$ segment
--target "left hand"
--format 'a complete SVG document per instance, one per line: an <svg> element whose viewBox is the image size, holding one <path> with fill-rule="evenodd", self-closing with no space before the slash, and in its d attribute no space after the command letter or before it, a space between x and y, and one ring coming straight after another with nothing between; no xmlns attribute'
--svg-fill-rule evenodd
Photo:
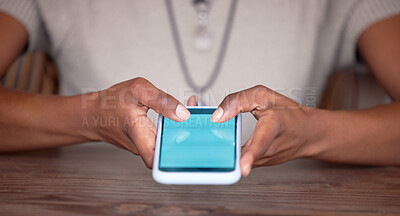
<svg viewBox="0 0 400 216"><path fill-rule="evenodd" d="M247 176L250 172L252 167L265 166L279 164L293 159L310 156L313 148L312 144L317 142L313 136L312 129L309 128L310 114L314 109L309 108L301 105L284 96L277 93L263 86L259 85L248 89L228 95L222 102L212 116L211 121L219 123L227 121L240 113L247 112L251 112L258 121L252 135L242 148L242 154L240 163L243 176Z"/></svg>

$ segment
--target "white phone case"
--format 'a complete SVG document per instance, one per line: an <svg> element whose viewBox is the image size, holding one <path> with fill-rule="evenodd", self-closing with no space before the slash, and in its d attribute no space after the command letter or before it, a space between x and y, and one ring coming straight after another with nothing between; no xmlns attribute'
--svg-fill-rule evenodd
<svg viewBox="0 0 400 216"><path fill-rule="evenodd" d="M167 172L159 170L159 157L160 153L161 133L163 116L161 114L159 117L157 127L157 134L155 150L153 168L152 174L154 179L158 182L164 184L190 184L197 185L201 184L212 185L222 185L233 184L239 181L241 176L240 164L241 152L241 128L242 124L241 117L241 113L237 116L236 139L236 155L235 170L228 172L214 172L216 171L208 172ZM217 108L207 106L197 107L189 106L186 108L193 108L197 109L206 108Z"/></svg>

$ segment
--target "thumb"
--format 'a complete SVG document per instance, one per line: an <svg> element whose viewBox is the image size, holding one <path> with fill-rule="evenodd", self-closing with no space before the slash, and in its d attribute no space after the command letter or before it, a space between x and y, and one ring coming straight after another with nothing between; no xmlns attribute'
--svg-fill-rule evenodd
<svg viewBox="0 0 400 216"><path fill-rule="evenodd" d="M217 123L221 123L229 120L238 114L242 112L249 112L256 108L257 104L255 101L255 95L257 92L257 88L253 87L253 88L248 89L231 94L225 97L213 114L210 120Z"/></svg>
<svg viewBox="0 0 400 216"><path fill-rule="evenodd" d="M139 91L142 91L138 94L138 101L145 106L154 110L158 113L172 120L181 122L186 120L190 117L190 113L185 106L172 96L162 91L149 82L150 81L144 80Z"/></svg>

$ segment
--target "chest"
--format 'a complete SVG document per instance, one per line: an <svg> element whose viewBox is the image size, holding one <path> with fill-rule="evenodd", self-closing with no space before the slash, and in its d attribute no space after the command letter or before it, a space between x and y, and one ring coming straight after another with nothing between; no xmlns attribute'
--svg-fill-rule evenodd
<svg viewBox="0 0 400 216"><path fill-rule="evenodd" d="M80 87L106 88L118 82L140 76L146 77L156 85L177 95L183 89L191 88L184 80L177 55L167 11L164 1L121 1L117 3L108 1L77 1L72 4L56 4L48 6L54 9L44 14L52 45L52 51L60 67L61 77L66 83L74 77L79 77L78 81L64 85ZM239 1L235 15L226 54L219 75L212 88L217 92L228 92L235 91L258 84L262 84L287 95L295 88L301 88L306 85L309 73L312 69L319 33L324 16L325 1L280 1ZM197 22L197 15L190 1L172 1L178 30L190 74L198 85L205 84L210 76L219 53L231 1L221 0L214 1L209 16L209 29L212 39L211 49L207 52L198 52L193 45L194 32Z"/></svg>

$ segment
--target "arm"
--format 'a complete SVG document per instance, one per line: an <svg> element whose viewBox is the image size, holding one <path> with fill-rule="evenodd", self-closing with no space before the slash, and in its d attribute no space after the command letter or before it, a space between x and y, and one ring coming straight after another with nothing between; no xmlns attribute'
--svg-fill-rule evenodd
<svg viewBox="0 0 400 216"><path fill-rule="evenodd" d="M24 27L17 21L15 19L0 11L0 43L1 47L0 52L0 78L5 74L6 70L11 64L14 60L22 51L26 45L28 40L28 35Z"/></svg>
<svg viewBox="0 0 400 216"><path fill-rule="evenodd" d="M327 128L330 132L325 131L325 141L320 143L320 152L314 155L315 158L332 161L363 164L382 165L400 165L400 159L398 155L400 152L400 135L399 131L400 125L400 42L400 14L377 23L368 28L360 37L358 41L358 49L361 55L375 76L380 82L392 98L393 102L392 104L377 107L365 110L353 111L341 111L331 112L323 111L318 119L325 118L334 124ZM336 139L333 136L339 134Z"/></svg>
<svg viewBox="0 0 400 216"><path fill-rule="evenodd" d="M151 108L167 117L177 121L183 121L189 118L190 112L173 97L163 92L143 78L136 78L115 85L103 91L80 95L66 97L60 96L51 96L28 93L0 87L0 152L7 152L54 147L91 141L105 141L140 155L148 167L152 167L152 161L154 149L156 131L155 127L147 116L147 111ZM4 74L6 69L26 45L28 36L24 27L12 18L0 12L0 29L8 29L0 32L0 73ZM97 122L113 119L106 126Z"/></svg>
<svg viewBox="0 0 400 216"><path fill-rule="evenodd" d="M248 175L252 167L271 165L282 163L286 161L298 158L307 157L334 162L376 165L400 165L400 135L399 131L400 123L400 16L396 16L373 25L363 33L358 42L358 49L376 76L382 83L394 100L392 104L379 106L372 109L347 111L330 111L305 107L263 86L258 86L236 93L227 96L212 116L212 120L216 122L223 122L242 112L251 112L258 121L253 133L242 149L241 167L243 176Z"/></svg>
<svg viewBox="0 0 400 216"><path fill-rule="evenodd" d="M87 136L77 133L77 128L81 123L82 115L78 115L80 106L79 96L71 97L45 96L12 90L0 86L0 151L5 152L52 147L93 140ZM4 76L7 69L27 45L28 39L28 34L25 28L18 21L4 13L0 12L0 48L0 77Z"/></svg>

